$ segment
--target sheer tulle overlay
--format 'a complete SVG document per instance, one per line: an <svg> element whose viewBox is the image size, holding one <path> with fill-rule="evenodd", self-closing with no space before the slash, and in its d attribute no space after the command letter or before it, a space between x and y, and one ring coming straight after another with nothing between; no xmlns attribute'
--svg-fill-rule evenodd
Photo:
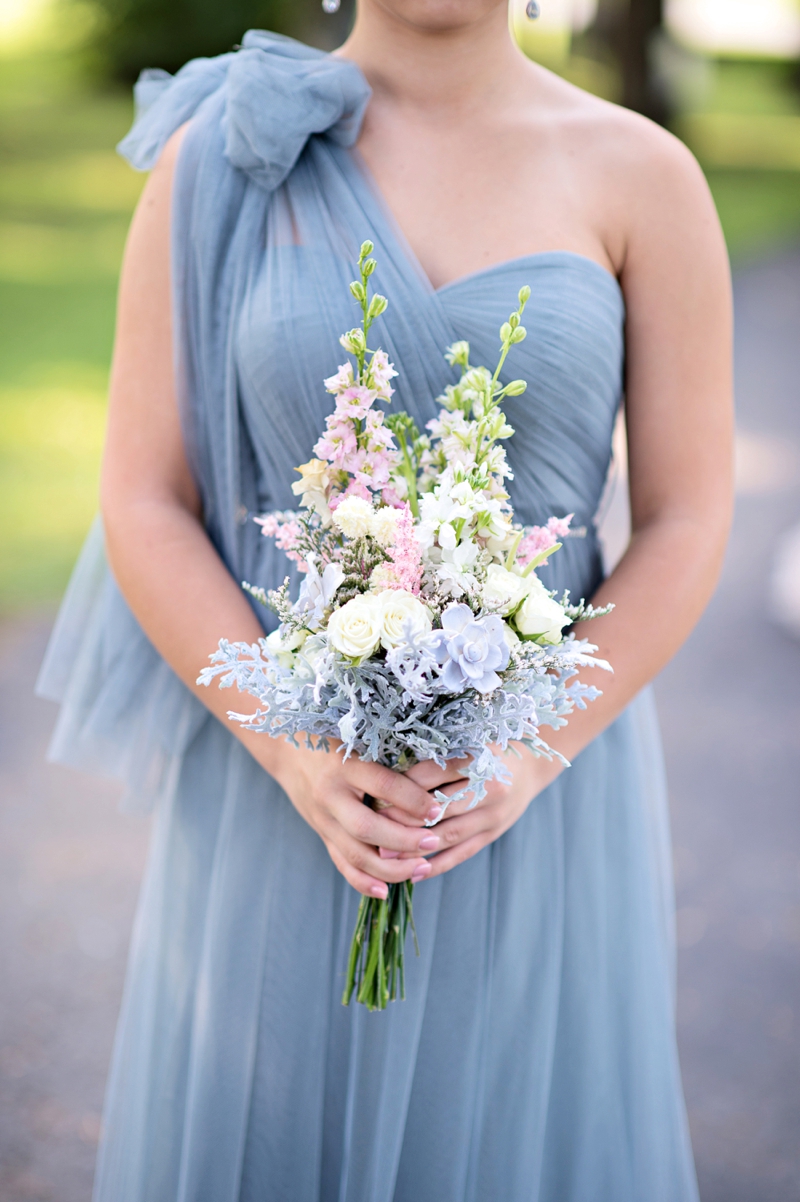
<svg viewBox="0 0 800 1202"><path fill-rule="evenodd" d="M378 1014L341 1006L342 974L358 901L283 793L177 679L144 636L107 571L99 525L80 558L44 664L39 690L63 703L51 753L56 759L123 778L129 804L155 806L154 837L136 924L109 1088L94 1202L694 1202L696 1194L674 1038L671 880L663 772L652 702L646 692L541 795L509 833L458 869L417 889L414 905L422 956L409 960L408 999ZM137 87L140 114L121 151L139 168L150 167L173 130L191 118L175 172L173 262L178 375L186 443L202 493L209 535L235 577L274 587L288 563L248 518L268 507L292 507L293 467L308 458L331 402L320 384L342 358L337 335L355 322L347 291L360 241L373 238L389 309L375 332L401 373L395 400L422 424L435 413L435 397L453 377L441 350L457 337L470 340L478 363L494 360L497 330L523 284L531 284L527 341L515 350L512 372L529 380L528 392L508 402L513 505L525 523L574 512L587 537L568 541L542 579L588 597L602 575L593 519L605 477L622 382L624 307L618 283L596 263L568 252L545 253L508 262L434 290L422 273L352 148L370 92L357 67L271 35L251 32L238 53L191 63L174 78L149 71Z"/></svg>

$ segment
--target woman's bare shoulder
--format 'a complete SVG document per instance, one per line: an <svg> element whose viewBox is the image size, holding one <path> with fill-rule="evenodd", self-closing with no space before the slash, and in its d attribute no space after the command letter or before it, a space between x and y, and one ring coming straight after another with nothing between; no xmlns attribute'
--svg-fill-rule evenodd
<svg viewBox="0 0 800 1202"><path fill-rule="evenodd" d="M567 150L611 257L620 272L636 242L646 236L652 244L659 241L659 232L681 227L690 243L706 236L719 245L721 235L714 205L705 177L694 155L675 135L640 114L590 94L561 79L550 76L552 133L562 151Z"/></svg>
<svg viewBox="0 0 800 1202"><path fill-rule="evenodd" d="M697 174L700 170L694 157L685 145L666 129L640 114L610 101L594 95L548 72L547 87L549 103L546 108L550 119L568 145L577 146L593 160L605 163L611 171L639 172L660 169L677 174Z"/></svg>

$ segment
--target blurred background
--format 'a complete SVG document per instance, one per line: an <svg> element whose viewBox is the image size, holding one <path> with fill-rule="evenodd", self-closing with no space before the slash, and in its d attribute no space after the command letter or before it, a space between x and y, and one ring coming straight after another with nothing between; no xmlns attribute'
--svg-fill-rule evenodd
<svg viewBox="0 0 800 1202"><path fill-rule="evenodd" d="M737 331L737 517L722 582L697 632L657 683L670 781L678 904L678 1017L683 1069L703 1202L800 1202L800 337L800 0L542 0L539 21L525 20L525 0L511 0L510 20L524 52L590 92L638 109L672 129L698 156L716 200L734 267ZM117 811L115 786L44 764L53 707L32 698L31 688L57 602L95 509L117 275L128 221L144 180L113 153L132 116L130 84L144 65L176 70L189 57L226 51L251 27L273 28L330 49L344 38L353 11L348 0L330 17L312 0L0 0L0 566L0 1152L0 1199L81 1202L89 1200L103 1089L147 835L147 819ZM620 439L603 512L607 557L613 563L626 539L624 440Z"/></svg>

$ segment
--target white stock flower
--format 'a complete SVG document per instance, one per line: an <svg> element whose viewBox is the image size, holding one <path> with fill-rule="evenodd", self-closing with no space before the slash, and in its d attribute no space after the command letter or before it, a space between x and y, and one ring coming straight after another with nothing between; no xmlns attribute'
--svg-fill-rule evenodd
<svg viewBox="0 0 800 1202"><path fill-rule="evenodd" d="M400 511L389 506L384 506L373 511L369 528L369 532L382 547L388 547L392 545L395 539L398 519L400 515Z"/></svg>
<svg viewBox="0 0 800 1202"><path fill-rule="evenodd" d="M370 503L361 497L354 496L344 498L333 512L332 517L333 522L342 532L347 537L353 539L359 538L369 533L374 511Z"/></svg>
<svg viewBox="0 0 800 1202"><path fill-rule="evenodd" d="M486 539L486 546L490 553L500 559L504 559L516 540L518 533L514 528L510 520L504 515L493 516L489 524L481 527L478 531L479 535Z"/></svg>
<svg viewBox="0 0 800 1202"><path fill-rule="evenodd" d="M528 594L513 618L517 629L522 635L535 638L541 643L556 644L562 642L562 629L570 623L562 608L549 594L537 577L533 574L527 579L530 586Z"/></svg>
<svg viewBox="0 0 800 1202"><path fill-rule="evenodd" d="M328 623L327 633L330 644L338 651L351 658L360 660L369 656L376 650L381 640L382 632L382 610L379 595L370 593L358 595L333 612Z"/></svg>
<svg viewBox="0 0 800 1202"><path fill-rule="evenodd" d="M458 541L454 527L449 523L442 523L438 531L438 542L440 547L445 550L454 550Z"/></svg>
<svg viewBox="0 0 800 1202"><path fill-rule="evenodd" d="M531 585L531 578L525 578L494 562L488 566L485 580L481 593L482 604L488 609L504 615L512 612L529 592Z"/></svg>
<svg viewBox="0 0 800 1202"><path fill-rule="evenodd" d="M381 643L385 650L389 650L406 640L409 632L416 635L430 631L432 627L430 612L415 595L405 590L389 589L379 594L381 621Z"/></svg>
<svg viewBox="0 0 800 1202"><path fill-rule="evenodd" d="M307 569L300 587L298 599L292 608L293 612L310 630L318 630L322 624L325 611L331 604L335 593L344 578L344 571L338 563L329 563L325 567L321 575L317 568L313 556L306 557Z"/></svg>

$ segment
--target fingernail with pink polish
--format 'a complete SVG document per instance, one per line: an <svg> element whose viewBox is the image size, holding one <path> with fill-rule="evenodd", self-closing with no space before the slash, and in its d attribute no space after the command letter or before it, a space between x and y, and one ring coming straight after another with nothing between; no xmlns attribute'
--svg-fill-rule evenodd
<svg viewBox="0 0 800 1202"><path fill-rule="evenodd" d="M394 851L380 847L379 850L379 856L384 859L390 859L399 858L400 854L398 851Z"/></svg>
<svg viewBox="0 0 800 1202"><path fill-rule="evenodd" d="M442 812L442 806L437 804L432 806L427 815L427 819L432 821L438 819Z"/></svg>
<svg viewBox="0 0 800 1202"><path fill-rule="evenodd" d="M419 841L419 849L423 851L432 851L438 849L440 842L439 836L429 835Z"/></svg>
<svg viewBox="0 0 800 1202"><path fill-rule="evenodd" d="M386 884L376 884L371 887L370 892L371 896L384 900L388 897L388 888Z"/></svg>
<svg viewBox="0 0 800 1202"><path fill-rule="evenodd" d="M432 870L430 864L426 863L418 866L414 871L410 879L412 884L416 884L420 882L428 876Z"/></svg>

